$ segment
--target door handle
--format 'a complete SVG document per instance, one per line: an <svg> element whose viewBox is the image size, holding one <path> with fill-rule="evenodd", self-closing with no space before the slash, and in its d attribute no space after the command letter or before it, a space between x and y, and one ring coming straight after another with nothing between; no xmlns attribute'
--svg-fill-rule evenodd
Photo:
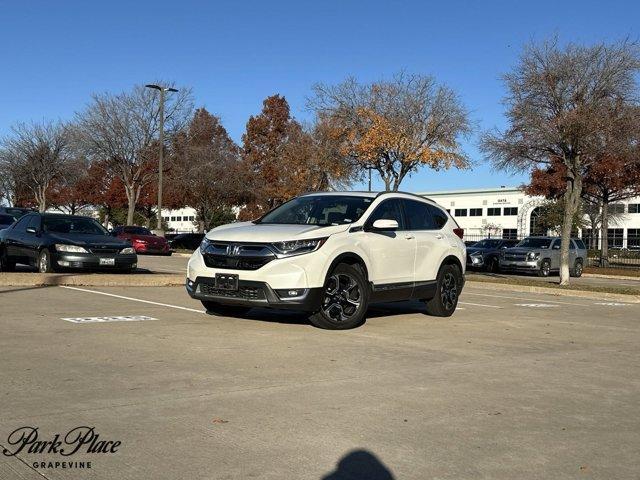
<svg viewBox="0 0 640 480"><path fill-rule="evenodd" d="M405 239L410 240L416 238L412 235L407 235L406 234Z"/></svg>
<svg viewBox="0 0 640 480"><path fill-rule="evenodd" d="M444 236L440 234L437 234L434 236L438 239L442 239L443 237Z"/></svg>

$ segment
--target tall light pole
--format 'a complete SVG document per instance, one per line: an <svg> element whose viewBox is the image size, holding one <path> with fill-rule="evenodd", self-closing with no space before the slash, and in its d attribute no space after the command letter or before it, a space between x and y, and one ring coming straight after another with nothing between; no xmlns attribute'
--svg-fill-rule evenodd
<svg viewBox="0 0 640 480"><path fill-rule="evenodd" d="M160 92L159 115L159 139L160 147L158 169L159 169L158 186L157 209L157 221L156 230L161 236L165 236L162 228L162 206L163 184L163 165L164 143L164 114L165 92L177 92L177 89L169 87L164 87L154 84L147 84L146 87L158 90Z"/></svg>

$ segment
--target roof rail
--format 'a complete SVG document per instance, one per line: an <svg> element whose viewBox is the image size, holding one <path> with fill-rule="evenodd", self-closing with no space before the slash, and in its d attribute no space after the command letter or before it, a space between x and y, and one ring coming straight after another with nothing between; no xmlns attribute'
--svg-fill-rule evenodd
<svg viewBox="0 0 640 480"><path fill-rule="evenodd" d="M429 198L421 195L418 195L414 193L402 191L382 191L377 194L376 198L382 195L387 194L391 194L398 193L407 195L415 197L421 199L425 199L430 201L434 203L438 203Z"/></svg>

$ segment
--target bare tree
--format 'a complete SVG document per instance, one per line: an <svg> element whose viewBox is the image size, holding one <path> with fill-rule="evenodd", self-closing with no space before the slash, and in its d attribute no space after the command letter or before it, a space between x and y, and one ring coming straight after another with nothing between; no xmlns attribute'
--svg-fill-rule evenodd
<svg viewBox="0 0 640 480"><path fill-rule="evenodd" d="M69 131L67 126L60 122L44 121L39 123L20 123L12 127L11 134L5 137L2 142L2 149L0 153L0 168L7 177L6 183L14 182L9 188L14 189L14 194L18 191L29 192L41 212L46 211L49 189L55 181L63 181L64 176L71 173L70 165L73 158L69 140Z"/></svg>
<svg viewBox="0 0 640 480"><path fill-rule="evenodd" d="M424 165L436 170L452 167L465 168L470 164L457 141L471 131L467 112L454 91L445 85L438 84L433 77L400 73L390 81L383 81L362 85L352 78L338 85L330 86L319 84L314 86L315 96L308 101L309 107L315 111L320 121L333 128L333 135L341 140L343 154L359 163L362 169L375 169L384 181L386 190L398 190L404 178Z"/></svg>
<svg viewBox="0 0 640 480"><path fill-rule="evenodd" d="M95 94L86 109L76 115L76 138L86 155L93 160L106 161L109 168L123 183L128 202L127 223L132 224L136 205L143 187L158 177L157 159L158 148L152 148L159 132L159 96L154 92L138 84L132 91L118 94ZM165 127L167 131L166 139L170 140L171 136L185 126L192 112L192 102L191 89L181 88L178 92L168 96L165 111Z"/></svg>
<svg viewBox="0 0 640 480"><path fill-rule="evenodd" d="M640 66L640 58L637 45L626 41L613 44L600 44L589 46L570 44L563 48L559 46L556 39L540 44L526 47L517 66L504 78L508 91L505 101L509 126L505 131L488 133L483 136L482 149L498 168L521 171L560 160L566 168L565 189L563 196L564 212L563 216L560 279L561 286L569 283L569 240L574 216L580 205L584 177L594 163L601 160L608 147L602 140L608 138L628 120L626 106L636 101L637 86L635 76Z"/></svg>

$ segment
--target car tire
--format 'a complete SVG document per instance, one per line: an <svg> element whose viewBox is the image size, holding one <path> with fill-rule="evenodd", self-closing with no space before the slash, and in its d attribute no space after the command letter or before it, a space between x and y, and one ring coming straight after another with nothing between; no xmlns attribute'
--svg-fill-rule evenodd
<svg viewBox="0 0 640 480"><path fill-rule="evenodd" d="M490 258L487 265L487 271L491 273L499 273L500 271L499 262L497 258Z"/></svg>
<svg viewBox="0 0 640 480"><path fill-rule="evenodd" d="M574 267L570 272L570 276L578 278L582 276L583 270L583 262L580 260L576 260Z"/></svg>
<svg viewBox="0 0 640 480"><path fill-rule="evenodd" d="M212 301L206 301L204 300L200 302L205 308L208 314L216 316L224 316L237 317L245 315L252 308L250 307L229 305L225 305Z"/></svg>
<svg viewBox="0 0 640 480"><path fill-rule="evenodd" d="M362 269L357 266L341 263L336 266L328 275L324 287L324 295L322 299L320 309L309 317L310 322L315 326L322 329L339 330L351 329L359 326L364 323L369 301L369 286Z"/></svg>
<svg viewBox="0 0 640 480"><path fill-rule="evenodd" d="M15 270L16 263L9 260L8 258L5 250L1 250L3 251L0 251L0 271L5 272L11 272Z"/></svg>
<svg viewBox="0 0 640 480"><path fill-rule="evenodd" d="M542 261L540 268L537 273L539 277L547 277L549 276L551 267L550 266L550 260L546 259Z"/></svg>
<svg viewBox="0 0 640 480"><path fill-rule="evenodd" d="M37 266L39 273L51 273L55 271L52 260L51 259L51 255L49 251L45 248L40 251L38 257L38 261Z"/></svg>
<svg viewBox="0 0 640 480"><path fill-rule="evenodd" d="M462 275L460 270L456 265L446 264L441 267L437 278L436 293L434 297L425 302L427 313L432 316L445 317L451 316L455 311L463 284Z"/></svg>

